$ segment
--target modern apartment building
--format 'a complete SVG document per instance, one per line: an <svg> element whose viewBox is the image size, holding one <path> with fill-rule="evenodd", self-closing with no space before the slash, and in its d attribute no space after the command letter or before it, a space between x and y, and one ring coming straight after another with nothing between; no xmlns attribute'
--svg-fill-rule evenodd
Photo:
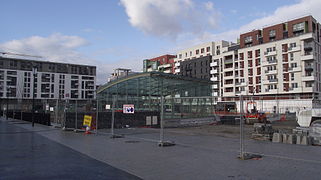
<svg viewBox="0 0 321 180"><path fill-rule="evenodd" d="M320 66L321 62L321 48L320 43L321 37L320 24L311 16L305 17L278 24L249 32L240 35L240 49L229 50L221 55L220 59L221 69L221 96L226 97L240 95L282 95L289 94L299 96L310 96L319 95L321 86ZM216 66L210 66L213 68Z"/></svg>
<svg viewBox="0 0 321 180"><path fill-rule="evenodd" d="M212 96L219 96L220 77L219 60L217 57L220 57L224 50L232 44L226 41L219 41L217 42L211 42L202 44L189 48L182 50L177 53L177 58L175 58L175 74L192 77L204 79L208 79L214 82L212 86L213 90Z"/></svg>
<svg viewBox="0 0 321 180"><path fill-rule="evenodd" d="M42 100L58 99L83 100L94 99L96 95L96 67L94 66L59 63L44 61L10 58L0 56L0 98L5 99L32 99L35 91L35 99ZM33 73L36 68L35 78Z"/></svg>
<svg viewBox="0 0 321 180"><path fill-rule="evenodd" d="M173 74L174 72L174 58L177 56L173 55L166 54L166 55L161 56L150 59L148 59L144 60L143 72L159 71L160 72L169 73Z"/></svg>

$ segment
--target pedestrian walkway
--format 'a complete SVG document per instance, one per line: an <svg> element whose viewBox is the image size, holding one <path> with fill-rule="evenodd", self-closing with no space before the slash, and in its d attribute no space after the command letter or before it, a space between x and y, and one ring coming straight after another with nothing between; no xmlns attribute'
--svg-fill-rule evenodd
<svg viewBox="0 0 321 180"><path fill-rule="evenodd" d="M45 131L48 132L54 131L59 134L60 130L54 129L42 128L42 130L35 127L36 131L15 126L17 125L30 125L30 123L11 121L8 122L1 119L0 124L0 179L69 179L108 179L113 180L117 179L121 180L130 179L139 179L139 178L128 173L91 158L86 155L48 139L38 133Z"/></svg>
<svg viewBox="0 0 321 180"><path fill-rule="evenodd" d="M292 145L250 140L245 142L245 150L249 150L263 154L263 158L258 160L240 160L237 158L238 154L239 144L238 139L213 136L191 135L180 133L176 133L174 129L165 129L165 135L166 139L175 141L176 145L169 147L157 147L157 141L159 137L159 129L124 129L124 134L128 134L123 138L111 139L107 133L87 135L83 133L77 133L58 130L54 128L41 125L37 125L33 128L28 124L14 124L28 131L37 131L34 135L46 137L47 138L88 156L134 175L143 179L229 179L233 178L240 179L302 179L308 177L311 179L319 179L321 160L317 157L321 156L321 147ZM122 129L117 132L121 133Z"/></svg>

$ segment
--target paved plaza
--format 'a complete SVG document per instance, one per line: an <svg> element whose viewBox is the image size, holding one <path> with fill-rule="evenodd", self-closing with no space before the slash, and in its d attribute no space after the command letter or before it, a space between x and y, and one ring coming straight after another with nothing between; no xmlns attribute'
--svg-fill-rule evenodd
<svg viewBox="0 0 321 180"><path fill-rule="evenodd" d="M317 146L307 146L276 143L245 139L245 151L263 155L263 157L255 160L241 160L237 159L239 152L239 138L226 137L188 132L190 129L165 129L165 139L176 142L176 146L160 147L156 144L159 140L159 129L143 128L116 129L116 133L125 135L124 138L110 139L109 130L99 130L98 136L94 134L88 135L71 131L61 131L61 129L36 124L33 128L30 123L12 120L1 120L1 167L0 174L7 179L11 179L27 177L33 177L30 172L36 173L38 178L58 179L56 174L63 177L68 173L68 179L85 178L87 173L95 174L94 179L133 179L137 178L148 179L301 179L305 178L312 179L320 179L321 153L321 148ZM41 164L51 164L45 167ZM110 175L109 171L114 173ZM7 142L10 137L11 141Z"/></svg>

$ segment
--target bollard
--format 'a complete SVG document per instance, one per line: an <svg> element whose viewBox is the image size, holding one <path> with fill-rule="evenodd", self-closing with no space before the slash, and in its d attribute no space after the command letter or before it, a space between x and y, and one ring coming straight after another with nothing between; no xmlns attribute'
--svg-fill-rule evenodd
<svg viewBox="0 0 321 180"><path fill-rule="evenodd" d="M282 136L283 138L282 134L278 133L273 133L273 135L272 142L279 143L283 142L282 141Z"/></svg>

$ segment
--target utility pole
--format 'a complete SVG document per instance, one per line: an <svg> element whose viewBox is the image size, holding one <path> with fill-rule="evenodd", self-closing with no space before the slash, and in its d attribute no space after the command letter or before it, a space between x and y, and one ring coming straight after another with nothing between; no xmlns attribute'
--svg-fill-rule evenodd
<svg viewBox="0 0 321 180"><path fill-rule="evenodd" d="M35 78L37 74L37 67L35 66L33 66L33 89L32 104L32 127L34 127L34 123L35 107L35 91L38 89L35 89L36 84L35 79L37 78Z"/></svg>
<svg viewBox="0 0 321 180"><path fill-rule="evenodd" d="M6 99L6 120L8 120L8 108L9 104L8 106L9 102L9 92L10 88L8 87L7 86Z"/></svg>

